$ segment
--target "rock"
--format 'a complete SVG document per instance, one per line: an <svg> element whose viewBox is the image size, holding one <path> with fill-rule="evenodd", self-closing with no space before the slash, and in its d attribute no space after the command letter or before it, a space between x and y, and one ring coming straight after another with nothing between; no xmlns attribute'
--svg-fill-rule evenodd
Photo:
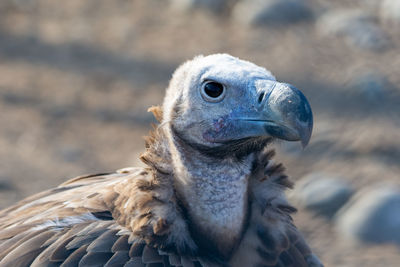
<svg viewBox="0 0 400 267"><path fill-rule="evenodd" d="M355 197L338 212L335 219L337 229L345 235L353 239L373 243L395 243L400 245L400 189L393 186L385 185L380 185L368 189L358 193Z"/></svg>
<svg viewBox="0 0 400 267"><path fill-rule="evenodd" d="M376 24L376 18L361 10L333 10L335 11L330 11L318 18L317 27L319 33L325 36L332 36L343 37L350 44L358 48L376 51L384 50L388 45L389 39L386 33Z"/></svg>
<svg viewBox="0 0 400 267"><path fill-rule="evenodd" d="M307 2L300 0L245 0L237 3L233 10L233 19L248 26L274 26L292 24L297 22L309 20L313 18L313 13Z"/></svg>
<svg viewBox="0 0 400 267"><path fill-rule="evenodd" d="M73 107L69 106L49 105L44 105L46 106L42 107L42 111L46 117L47 116L49 119L53 120L56 120L65 119L73 113L76 109Z"/></svg>
<svg viewBox="0 0 400 267"><path fill-rule="evenodd" d="M5 208L16 202L21 196L17 187L14 183L10 182L12 181L11 177L8 177L0 175L0 209L1 209Z"/></svg>
<svg viewBox="0 0 400 267"><path fill-rule="evenodd" d="M313 173L304 177L297 183L294 191L293 192L293 197L299 205L316 213L330 218L346 203L353 193L353 188L340 177L323 173Z"/></svg>
<svg viewBox="0 0 400 267"><path fill-rule="evenodd" d="M0 176L0 191L10 191L15 190L15 185L12 183L11 183L10 179L5 176L1 175Z"/></svg>
<svg viewBox="0 0 400 267"><path fill-rule="evenodd" d="M384 22L396 25L400 25L400 1L398 0L385 0L381 2L380 12L380 16L381 18Z"/></svg>
<svg viewBox="0 0 400 267"><path fill-rule="evenodd" d="M379 10L381 3L381 1L371 0L359 0L359 2L363 8L365 8L373 12Z"/></svg>
<svg viewBox="0 0 400 267"><path fill-rule="evenodd" d="M351 89L357 94L371 102L375 102L384 98L387 90L386 88L389 87L389 83L386 77L376 71L367 71L358 75L355 75L350 83Z"/></svg>
<svg viewBox="0 0 400 267"><path fill-rule="evenodd" d="M223 11L227 6L229 1L230 2L233 0L171 0L171 5L174 9L185 12L197 9L203 9L216 13Z"/></svg>
<svg viewBox="0 0 400 267"><path fill-rule="evenodd" d="M84 155L84 151L81 148L72 146L64 145L57 150L58 154L64 161L69 162L76 162L80 160L83 156Z"/></svg>
<svg viewBox="0 0 400 267"><path fill-rule="evenodd" d="M37 5L37 0L11 0L7 1L0 1L0 10L15 9L22 11L32 11Z"/></svg>

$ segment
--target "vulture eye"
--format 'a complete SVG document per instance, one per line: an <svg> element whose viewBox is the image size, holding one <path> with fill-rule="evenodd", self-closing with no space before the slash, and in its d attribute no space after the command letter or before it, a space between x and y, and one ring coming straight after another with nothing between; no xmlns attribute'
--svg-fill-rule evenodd
<svg viewBox="0 0 400 267"><path fill-rule="evenodd" d="M223 85L219 83L210 81L212 82L206 82L202 87L201 92L203 99L209 102L218 102L222 100L224 98L225 94L225 90Z"/></svg>

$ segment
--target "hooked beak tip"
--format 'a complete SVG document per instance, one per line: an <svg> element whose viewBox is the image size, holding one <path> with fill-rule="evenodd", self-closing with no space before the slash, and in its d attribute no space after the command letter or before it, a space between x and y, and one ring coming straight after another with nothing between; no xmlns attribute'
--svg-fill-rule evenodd
<svg viewBox="0 0 400 267"><path fill-rule="evenodd" d="M264 105L264 113L267 118L278 123L270 127L265 128L272 136L289 141L300 141L304 149L309 142L311 137L313 126L313 117L311 108L306 98L300 90L288 84L275 82L274 86L269 87L269 96Z"/></svg>

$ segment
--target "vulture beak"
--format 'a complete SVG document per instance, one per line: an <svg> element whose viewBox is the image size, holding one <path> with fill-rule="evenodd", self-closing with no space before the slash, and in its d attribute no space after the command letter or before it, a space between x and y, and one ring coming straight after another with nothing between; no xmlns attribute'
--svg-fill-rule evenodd
<svg viewBox="0 0 400 267"><path fill-rule="evenodd" d="M246 125L252 128L250 131L254 133L264 134L277 138L290 141L301 141L303 148L307 145L311 136L313 125L313 118L311 108L307 100L300 90L288 84L278 82L269 80L257 80L254 84L257 93L256 98L256 105L257 115L253 117L249 114L249 118L241 118Z"/></svg>

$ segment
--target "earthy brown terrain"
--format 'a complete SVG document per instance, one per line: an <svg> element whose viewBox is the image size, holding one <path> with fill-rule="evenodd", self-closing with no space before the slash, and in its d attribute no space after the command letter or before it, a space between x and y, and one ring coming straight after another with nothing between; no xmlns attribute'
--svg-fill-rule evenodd
<svg viewBox="0 0 400 267"><path fill-rule="evenodd" d="M278 157L286 166L291 177L295 180L308 173L322 171L343 176L357 189L377 183L400 184L400 27L382 24L390 39L388 47L380 51L365 50L349 45L341 38L320 35L316 29L316 19L287 26L265 27L248 27L231 20L229 8L220 13L198 10L184 12L171 9L167 1L85 0L54 1L48 0L5 0L0 2L0 207L5 207L29 195L57 185L67 179L84 173L105 172L128 166L139 165L138 155L144 150L143 138L154 119L146 111L149 106L161 103L164 92L173 71L182 62L196 55L226 52L266 67L276 75L278 80L289 82L303 91L313 107L315 128L311 142L304 151L299 144L277 143ZM355 244L338 234L331 222L301 209L294 219L326 266L400 266L400 249L390 245L374 246ZM378 73L387 79L382 91L372 95L352 86L354 77L365 72ZM314 11L327 8L359 6L343 0L327 5L328 1L311 1Z"/></svg>

